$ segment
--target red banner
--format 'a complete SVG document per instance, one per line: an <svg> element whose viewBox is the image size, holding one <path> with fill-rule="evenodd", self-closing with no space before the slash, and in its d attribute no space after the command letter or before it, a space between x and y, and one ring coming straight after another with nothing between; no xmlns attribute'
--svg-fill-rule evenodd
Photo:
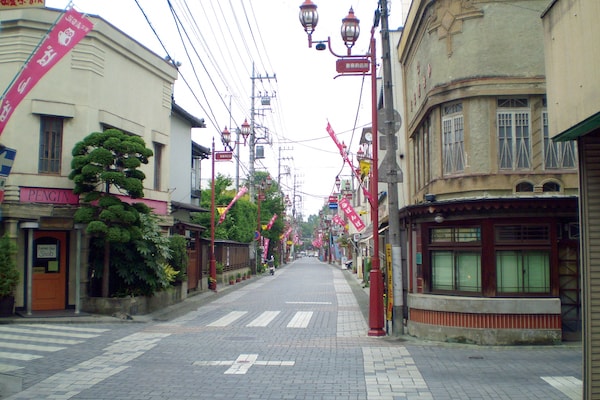
<svg viewBox="0 0 600 400"><path fill-rule="evenodd" d="M247 192L248 189L246 187L242 187L236 195L228 205L221 215L219 219L218 224L222 223L225 219L227 213L236 201Z"/></svg>
<svg viewBox="0 0 600 400"><path fill-rule="evenodd" d="M270 230L272 227L274 223L278 216L277 214L274 214L268 224L266 228L266 230Z"/></svg>
<svg viewBox="0 0 600 400"><path fill-rule="evenodd" d="M61 18L54 26L37 49L6 92L0 104L0 134L2 133L10 117L16 108L24 98L46 73L76 45L93 27L93 23L71 8Z"/></svg>
<svg viewBox="0 0 600 400"><path fill-rule="evenodd" d="M359 232L365 228L365 224L360 217L353 208L347 198L342 198L339 203L339 206L343 211L348 218L352 223L356 229Z"/></svg>
<svg viewBox="0 0 600 400"><path fill-rule="evenodd" d="M357 172L357 170L353 165L348 157L348 153L344 152L343 145L338 141L336 135L328 121L326 129L332 139L338 148L343 159L347 163L358 179L360 183L362 180ZM365 197L371 205L376 207L378 203L374 203L370 194L366 188L361 184L362 190Z"/></svg>

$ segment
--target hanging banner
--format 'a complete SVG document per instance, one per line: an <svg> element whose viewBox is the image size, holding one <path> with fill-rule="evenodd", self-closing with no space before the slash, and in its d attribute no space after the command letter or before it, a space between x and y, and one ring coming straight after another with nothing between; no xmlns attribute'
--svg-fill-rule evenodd
<svg viewBox="0 0 600 400"><path fill-rule="evenodd" d="M268 253L269 244L270 240L269 238L264 238L264 249L262 255L262 261L263 263L266 262L266 258Z"/></svg>
<svg viewBox="0 0 600 400"><path fill-rule="evenodd" d="M221 214L219 219L218 224L222 223L225 219L227 213L236 201L246 193L248 189L246 187L242 187L236 195Z"/></svg>
<svg viewBox="0 0 600 400"><path fill-rule="evenodd" d="M366 187L362 184L362 180L359 173L356 171L361 171L355 167L354 167L352 163L348 157L348 154L344 150L343 145L338 141L336 135L328 121L326 129L332 139L338 148L343 159L349 166L351 170L352 170L359 181L365 197L372 206L377 208L378 204L374 203L371 196Z"/></svg>
<svg viewBox="0 0 600 400"><path fill-rule="evenodd" d="M345 223L343 219L340 215L336 214L333 218L332 221L333 223L344 227Z"/></svg>
<svg viewBox="0 0 600 400"><path fill-rule="evenodd" d="M270 230L272 227L274 223L278 216L277 217L277 213L276 215L275 213L269 222L266 227L266 230Z"/></svg>
<svg viewBox="0 0 600 400"><path fill-rule="evenodd" d="M0 133L1 135L10 117L16 108L24 98L46 73L53 67L88 33L93 29L93 23L71 8L61 17L48 34L8 89L0 102Z"/></svg>
<svg viewBox="0 0 600 400"><path fill-rule="evenodd" d="M348 219L350 220L358 232L359 232L365 228L365 224L360 217L353 208L347 198L341 198L339 205Z"/></svg>

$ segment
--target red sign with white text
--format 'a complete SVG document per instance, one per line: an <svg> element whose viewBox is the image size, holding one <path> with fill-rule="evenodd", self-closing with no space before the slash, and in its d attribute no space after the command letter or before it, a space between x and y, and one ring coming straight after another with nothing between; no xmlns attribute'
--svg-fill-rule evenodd
<svg viewBox="0 0 600 400"><path fill-rule="evenodd" d="M2 133L10 117L16 108L24 98L46 73L76 45L93 27L92 22L84 17L72 8L66 12L47 35L13 83L0 103L0 134Z"/></svg>
<svg viewBox="0 0 600 400"><path fill-rule="evenodd" d="M339 206L350 221L359 232L366 227L361 218L352 207L347 198L342 198L339 203Z"/></svg>

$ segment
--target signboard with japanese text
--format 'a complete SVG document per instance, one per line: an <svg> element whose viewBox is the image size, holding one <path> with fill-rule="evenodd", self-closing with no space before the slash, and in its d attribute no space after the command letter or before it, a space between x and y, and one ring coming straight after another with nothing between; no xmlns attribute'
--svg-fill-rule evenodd
<svg viewBox="0 0 600 400"><path fill-rule="evenodd" d="M22 8L41 8L45 7L45 0L0 0L0 10L4 10Z"/></svg>

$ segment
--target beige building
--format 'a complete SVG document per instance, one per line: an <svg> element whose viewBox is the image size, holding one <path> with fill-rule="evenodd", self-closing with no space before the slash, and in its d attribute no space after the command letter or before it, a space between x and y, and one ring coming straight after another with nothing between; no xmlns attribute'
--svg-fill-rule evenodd
<svg viewBox="0 0 600 400"><path fill-rule="evenodd" d="M459 0L414 0L398 48L398 59L403 72L404 90L404 122L408 137L404 175L407 204L401 211L402 224L408 230L407 305L408 310L407 333L421 338L482 344L555 343L565 339L579 338L581 327L578 248L579 230L577 210L577 151L573 142L557 143L550 140L549 131L552 109L547 106L542 22L539 16L548 4L548 0L476 0L467 2Z"/></svg>
<svg viewBox="0 0 600 400"><path fill-rule="evenodd" d="M543 19L550 134L560 145L569 146L575 141L578 149L579 168L581 237L581 279L583 302L583 356L584 399L600 399L600 347L597 342L600 335L600 302L598 282L600 271L600 260L596 246L600 246L598 230L600 223L600 212L594 191L600 187L599 161L600 145L600 81L598 77L597 67L600 62L600 54L588 45L600 39L598 20L600 13L600 2L593 0L552 0L542 15Z"/></svg>
<svg viewBox="0 0 600 400"><path fill-rule="evenodd" d="M2 145L17 150L16 159L6 183L4 201L2 205L2 229L16 239L19 247L18 264L22 269L23 280L17 291L16 308L28 313L43 310L81 309L81 301L86 295L91 273L87 267L87 241L83 228L74 223L73 215L80 199L72 194L73 183L68 179L71 168L71 151L75 144L90 133L113 127L142 138L155 153L143 170L146 175L144 201L169 224L168 207L169 152L172 104L172 88L177 75L175 67L98 17L91 16L94 28L80 43L43 77L16 109L0 138ZM4 10L0 15L0 87L7 87L59 15L59 10L43 9Z"/></svg>

